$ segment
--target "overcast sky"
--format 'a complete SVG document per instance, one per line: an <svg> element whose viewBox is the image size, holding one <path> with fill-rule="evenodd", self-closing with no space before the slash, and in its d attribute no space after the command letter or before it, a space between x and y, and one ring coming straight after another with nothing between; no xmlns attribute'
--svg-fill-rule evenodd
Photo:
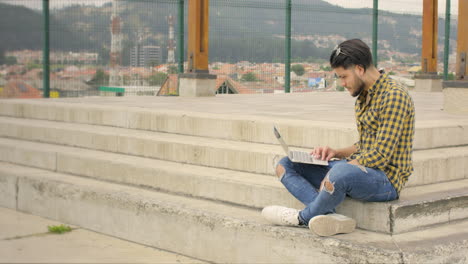
<svg viewBox="0 0 468 264"><path fill-rule="evenodd" d="M407 13L422 14L423 4L423 0L380 0L378 4L379 5L379 9L384 10L401 13ZM333 4L349 8L356 8L369 7L369 8L373 6L373 0L324 0ZM441 17L445 16L446 4L446 0L438 0L438 12L441 16ZM451 0L451 14L458 14L458 0Z"/></svg>
<svg viewBox="0 0 468 264"><path fill-rule="evenodd" d="M422 8L423 0L379 0L379 9L402 13L422 14ZM52 8L58 8L72 4L90 4L101 5L111 0L49 0L50 6ZM349 8L355 8L372 7L373 4L373 0L324 0L333 4ZM42 0L0 0L0 2L15 4L20 4L34 8L40 9L42 6ZM438 0L439 7L438 11L441 17L444 17L446 2L445 0ZM451 6L452 14L457 14L458 6L458 0L451 0ZM249 0L241 0L245 2ZM237 0L230 0L235 1Z"/></svg>

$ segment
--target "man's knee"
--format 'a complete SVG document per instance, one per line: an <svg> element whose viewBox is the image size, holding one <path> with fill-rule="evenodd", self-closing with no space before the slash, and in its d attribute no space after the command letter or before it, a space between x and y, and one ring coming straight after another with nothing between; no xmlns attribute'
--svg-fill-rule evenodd
<svg viewBox="0 0 468 264"><path fill-rule="evenodd" d="M349 164L346 163L342 164L338 164L333 167L327 174L322 182L320 190L325 190L332 195L337 187L341 189L346 189L347 184L353 177L353 171L351 166L356 166Z"/></svg>
<svg viewBox="0 0 468 264"><path fill-rule="evenodd" d="M276 174L279 179L280 180L281 180L285 173L285 167L284 169L283 165L279 164L276 167Z"/></svg>
<svg viewBox="0 0 468 264"><path fill-rule="evenodd" d="M325 191L329 193L331 196L334 193L335 189L335 182L332 182L330 179L330 173L327 173L327 174L323 180L322 180L320 188L320 191Z"/></svg>

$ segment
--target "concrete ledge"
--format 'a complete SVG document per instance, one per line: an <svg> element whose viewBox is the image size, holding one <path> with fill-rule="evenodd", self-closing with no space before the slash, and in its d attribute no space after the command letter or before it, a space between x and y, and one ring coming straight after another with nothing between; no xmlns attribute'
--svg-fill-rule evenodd
<svg viewBox="0 0 468 264"><path fill-rule="evenodd" d="M18 118L47 120L71 123L77 123L145 130L241 141L274 144L279 144L272 134L272 125L277 125L286 141L291 146L310 148L320 145L327 145L337 147L346 147L354 143L357 139L357 131L351 118L348 122L337 122L310 120L297 120L280 118L248 116L240 114L229 115L195 112L191 111L157 110L119 106L99 106L90 104L32 101L3 100L0 106L0 115ZM418 119L416 123L415 140L414 145L415 149L423 149L464 145L468 145L468 119L446 119L422 120Z"/></svg>
<svg viewBox="0 0 468 264"><path fill-rule="evenodd" d="M268 175L257 174L177 163L119 154L39 143L0 138L0 153L7 153L14 148L30 157L39 159L50 154L56 160L57 168L52 171L88 177L101 180L146 187L164 191L215 200L251 207L261 208L272 203L277 204L281 203L291 207L300 207L300 203L293 199L276 178ZM1 161L49 170L48 164L30 164L28 159L24 159L20 156L15 155L11 157L0 157Z"/></svg>
<svg viewBox="0 0 468 264"><path fill-rule="evenodd" d="M468 88L468 81L444 81L443 84L443 88Z"/></svg>
<svg viewBox="0 0 468 264"><path fill-rule="evenodd" d="M44 147L44 145L38 145L35 149L33 144L32 147L29 142L24 143L20 141L16 141L0 138L0 161L21 164L25 165L29 167L34 167L48 170L53 171L57 170L57 151L51 151L50 147ZM25 145L29 145L29 147L24 147Z"/></svg>
<svg viewBox="0 0 468 264"><path fill-rule="evenodd" d="M216 75L213 75L205 73L188 73L179 75L179 96L186 97L194 97L211 96L215 96L216 88Z"/></svg>
<svg viewBox="0 0 468 264"><path fill-rule="evenodd" d="M270 145L222 140L152 132L109 127L59 123L47 121L28 120L0 117L0 136L19 139L92 149L177 162L262 174L275 175L272 161L276 155L285 155L279 145ZM414 165L415 171L408 182L408 186L413 186L459 179L463 179L468 173L468 147L460 147L443 149L415 151L414 156Z"/></svg>
<svg viewBox="0 0 468 264"><path fill-rule="evenodd" d="M414 75L414 79L426 79L437 80L441 80L444 78L441 76L437 75L437 73L419 73Z"/></svg>
<svg viewBox="0 0 468 264"><path fill-rule="evenodd" d="M364 229L392 234L397 234L404 233L439 224L451 222L462 219L468 219L468 180L421 186L404 189L399 200L383 203L365 203L350 199L345 200L345 202L337 208L337 212L355 218L359 227Z"/></svg>
<svg viewBox="0 0 468 264"><path fill-rule="evenodd" d="M444 96L444 110L450 113L457 114L468 114L468 81L451 81L449 82L444 82L444 88L443 92Z"/></svg>
<svg viewBox="0 0 468 264"><path fill-rule="evenodd" d="M415 91L418 92L441 92L442 90L442 80L438 79L415 79Z"/></svg>
<svg viewBox="0 0 468 264"><path fill-rule="evenodd" d="M234 263L257 262L282 263L287 262L305 262L316 257L329 263L342 262L346 260L382 260L394 262L399 258L399 253L390 254L370 246L370 253L349 242L333 239L333 243L323 243L323 239L313 235L305 229L275 227L267 225L259 216L259 212L231 207L208 202L152 192L106 183L101 183L69 176L54 174L45 175L38 171L34 175L28 174L13 176L19 181L18 196L18 210L84 227L88 229L144 244L216 262L230 262ZM235 239L236 250L225 250L225 245L231 243ZM4 177L5 171L15 167L3 166L0 170L0 177ZM337 254L341 249L347 248L347 254Z"/></svg>
<svg viewBox="0 0 468 264"><path fill-rule="evenodd" d="M89 177L94 179L110 181L122 184L147 187L158 190L219 201L250 207L262 208L271 204L275 204L302 209L303 205L291 196L276 178L269 176L180 164L149 159L88 150L77 150L73 148L5 139L0 139L0 152L13 146L26 153L30 150L33 155L42 156L40 149L46 149L50 152L57 152L57 172ZM403 189L400 200L386 203L365 203L350 199L346 200L342 206L338 208L338 212L356 218L359 227L368 230L386 233L399 233L406 232L435 224L439 224L460 219L468 218L468 190L468 180L464 180ZM9 162L28 166L30 165L19 157Z"/></svg>
<svg viewBox="0 0 468 264"><path fill-rule="evenodd" d="M195 73L184 73L177 75L180 77L178 78L195 79L217 79L217 76L212 74L210 74L207 72L197 72Z"/></svg>
<svg viewBox="0 0 468 264"><path fill-rule="evenodd" d="M0 106L0 115L18 118L47 120L71 123L77 123L119 127L181 134L252 142L278 144L272 133L272 128L275 123L282 132L283 136L291 146L313 147L322 144L338 146L348 146L356 141L357 133L354 124L344 125L331 122L300 122L292 120L287 121L279 119L260 119L250 116L227 116L203 113L189 113L178 111L166 111L162 112L124 107L83 106L79 104L47 103L38 102L26 104L19 102L4 101Z"/></svg>
<svg viewBox="0 0 468 264"><path fill-rule="evenodd" d="M468 147L454 147L452 148L445 148L417 151L415 151L413 155L413 163L414 171L407 182L407 186L415 186L463 179L468 177Z"/></svg>
<svg viewBox="0 0 468 264"><path fill-rule="evenodd" d="M416 150L437 148L453 146L459 146L468 145L468 122L461 120L456 122L445 120L436 120L423 122L415 121L417 122L414 140L414 149Z"/></svg>
<svg viewBox="0 0 468 264"><path fill-rule="evenodd" d="M8 208L17 210L17 200L18 182L18 178L16 177L10 172L0 172L0 193L2 194L0 197L0 206ZM6 164L2 162L1 164L5 165ZM21 167L17 166L15 167L19 168ZM18 173L18 171L15 172ZM1 167L0 170L1 171Z"/></svg>
<svg viewBox="0 0 468 264"><path fill-rule="evenodd" d="M391 236L358 230L354 233L327 238L321 238L314 235L306 228L292 228L272 226L262 220L259 212L215 203L148 191L135 188L94 181L66 175L34 170L18 174L17 166L1 164L0 169L0 178L9 177L18 182L18 210L61 221L113 236L215 262L243 263L248 262L279 263L301 263L316 259L329 263L407 263L407 261L422 263L430 260L434 262L461 261L468 257L468 245L466 239L468 223L464 222L409 234ZM231 244L234 240L236 250L225 250L225 244ZM444 241L450 241L449 245Z"/></svg>

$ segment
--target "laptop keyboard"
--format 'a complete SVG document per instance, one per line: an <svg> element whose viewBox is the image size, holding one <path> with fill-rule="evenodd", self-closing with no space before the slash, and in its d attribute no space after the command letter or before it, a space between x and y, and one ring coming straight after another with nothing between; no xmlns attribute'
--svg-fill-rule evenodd
<svg viewBox="0 0 468 264"><path fill-rule="evenodd" d="M326 165L328 165L328 163L329 162L316 159L313 158L310 154L310 153L303 151L297 151L292 150L290 153L294 162L311 163Z"/></svg>
<svg viewBox="0 0 468 264"><path fill-rule="evenodd" d="M290 151L293 158L295 160L308 162L312 162L313 161L310 154L306 152L302 151Z"/></svg>

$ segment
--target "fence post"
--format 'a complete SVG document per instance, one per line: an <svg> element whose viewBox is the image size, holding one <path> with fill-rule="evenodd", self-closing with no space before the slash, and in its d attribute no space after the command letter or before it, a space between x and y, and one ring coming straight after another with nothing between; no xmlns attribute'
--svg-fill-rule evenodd
<svg viewBox="0 0 468 264"><path fill-rule="evenodd" d="M372 42L372 49L373 61L376 68L378 64L377 48L378 46L378 0L374 0L373 3L373 23Z"/></svg>
<svg viewBox="0 0 468 264"><path fill-rule="evenodd" d="M50 52L49 39L50 34L49 23L49 0L43 0L43 14L44 30L43 34L44 39L43 56L43 97L45 98L49 98L50 96L50 61L49 50Z"/></svg>
<svg viewBox="0 0 468 264"><path fill-rule="evenodd" d="M448 71L449 55L450 49L449 51L450 43L450 28L451 20L450 22L451 10L450 12L451 6L451 0L446 0L446 4L445 25L445 29L444 58L444 70L443 77L444 75L444 80L448 80Z"/></svg>
<svg viewBox="0 0 468 264"><path fill-rule="evenodd" d="M285 41L285 93L290 93L290 80L291 48L291 11L292 7L291 0L286 0L286 10Z"/></svg>
<svg viewBox="0 0 468 264"><path fill-rule="evenodd" d="M181 73L180 74L184 72L184 0L179 0L178 3L178 36L177 47L178 69L178 73Z"/></svg>

